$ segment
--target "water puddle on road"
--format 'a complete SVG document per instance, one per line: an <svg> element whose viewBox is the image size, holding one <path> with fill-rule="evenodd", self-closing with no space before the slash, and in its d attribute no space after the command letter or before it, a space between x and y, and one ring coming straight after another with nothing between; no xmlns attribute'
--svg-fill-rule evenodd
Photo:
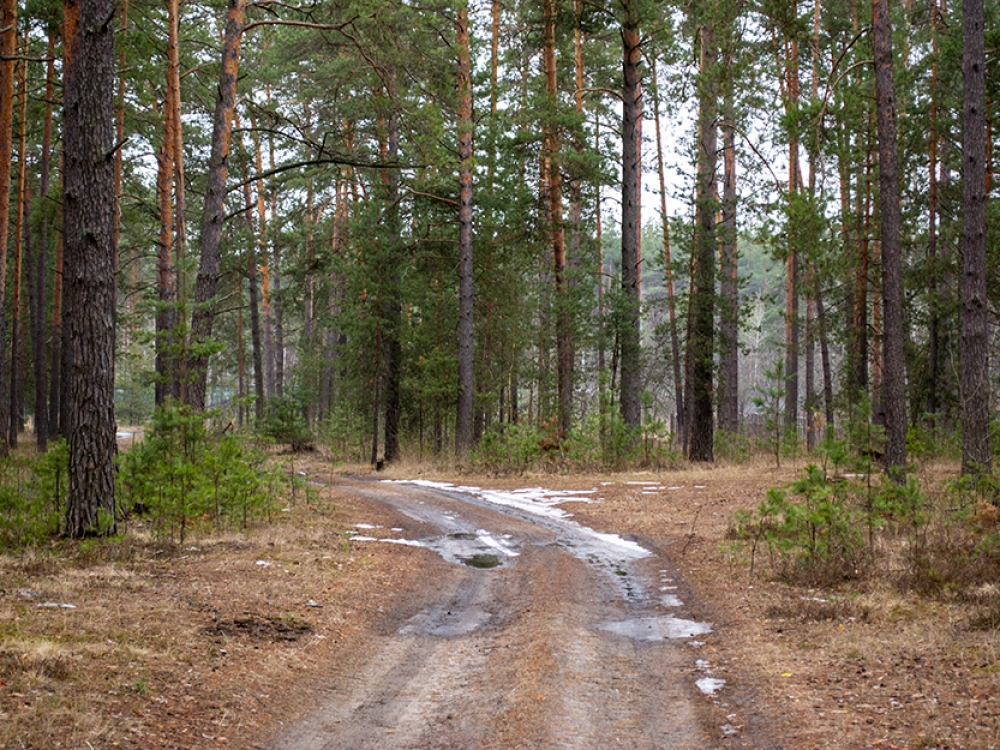
<svg viewBox="0 0 1000 750"><path fill-rule="evenodd" d="M380 538L358 534L356 530L377 528L367 524L356 524L354 532L348 532L351 542L376 542L423 547L435 552L447 561L479 569L490 569L502 567L506 561L519 555L519 546L509 535L493 535L483 530L472 532L461 532L417 540L387 537Z"/></svg>
<svg viewBox="0 0 1000 750"><path fill-rule="evenodd" d="M711 633L712 629L710 624L669 616L664 617L640 617L627 619L623 621L605 623L600 626L603 630L638 641L659 642L668 639L684 639Z"/></svg>

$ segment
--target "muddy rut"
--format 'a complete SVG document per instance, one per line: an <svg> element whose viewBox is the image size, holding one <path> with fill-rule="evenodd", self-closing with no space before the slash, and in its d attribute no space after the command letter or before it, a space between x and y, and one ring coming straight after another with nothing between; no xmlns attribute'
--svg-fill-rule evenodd
<svg viewBox="0 0 1000 750"><path fill-rule="evenodd" d="M333 674L321 695L302 696L316 707L261 746L273 750L346 750L408 748L596 748L670 749L768 746L735 730L727 719L726 688L711 677L711 664L700 658L699 639L712 638L709 623L699 621L671 562L661 549L581 527L550 503L529 493L497 495L467 488L343 480L337 486L393 508L400 523L391 529L359 529L353 544L409 543L429 548L427 574L418 589L401 592L372 633Z"/></svg>

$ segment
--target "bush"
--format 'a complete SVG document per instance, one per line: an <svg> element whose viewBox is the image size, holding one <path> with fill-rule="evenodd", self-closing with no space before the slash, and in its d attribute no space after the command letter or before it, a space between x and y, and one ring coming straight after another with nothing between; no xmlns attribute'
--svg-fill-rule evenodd
<svg viewBox="0 0 1000 750"><path fill-rule="evenodd" d="M245 527L252 519L269 516L274 504L274 492L287 481L279 471L265 468L266 455L239 435L227 434L215 437L208 435L203 415L181 405L172 405L156 411L151 430L145 440L119 457L118 495L120 507L126 516L141 516L147 519L153 533L161 539L183 543L190 530L209 525L219 528L233 526Z"/></svg>
<svg viewBox="0 0 1000 750"><path fill-rule="evenodd" d="M64 440L51 443L48 453L37 456L12 455L0 461L0 549L14 550L41 546L60 533L65 505L67 484L68 450Z"/></svg>
<svg viewBox="0 0 1000 750"><path fill-rule="evenodd" d="M258 428L261 434L279 444L289 445L292 451L299 452L314 449L314 437L306 423L305 410L301 399L293 395L287 395L277 396L268 401L266 414Z"/></svg>

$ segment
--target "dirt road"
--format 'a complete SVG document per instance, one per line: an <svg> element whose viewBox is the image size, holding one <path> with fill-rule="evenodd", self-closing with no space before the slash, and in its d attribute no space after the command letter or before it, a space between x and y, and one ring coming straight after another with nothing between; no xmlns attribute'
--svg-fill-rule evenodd
<svg viewBox="0 0 1000 750"><path fill-rule="evenodd" d="M324 750L378 748L632 748L667 749L768 746L733 727L723 683L715 678L700 643L712 638L710 623L700 622L669 558L650 544L595 532L571 520L572 503L596 499L596 492L567 497L541 491L497 492L441 485L337 480L337 487L389 506L392 528L358 528L353 544L418 544L436 552L418 589L400 593L369 639L331 679L311 712L263 745L272 750Z"/></svg>

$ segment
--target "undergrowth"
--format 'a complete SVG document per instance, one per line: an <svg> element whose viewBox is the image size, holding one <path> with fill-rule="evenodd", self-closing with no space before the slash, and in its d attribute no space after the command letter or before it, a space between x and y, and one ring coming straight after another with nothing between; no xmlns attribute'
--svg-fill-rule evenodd
<svg viewBox="0 0 1000 750"><path fill-rule="evenodd" d="M144 441L119 457L118 504L126 518L139 520L161 541L177 541L182 544L190 533L201 529L244 528L254 520L270 518L288 481L283 472L268 464L268 455L260 445L239 434L211 434L205 426L204 416L182 405L158 409Z"/></svg>
<svg viewBox="0 0 1000 750"><path fill-rule="evenodd" d="M737 511L731 535L742 549L751 570L795 585L835 588L846 583L882 579L902 590L949 599L973 601L984 609L983 622L1000 622L1000 590L994 585L1000 574L1000 531L997 508L984 498L992 497L992 490L964 479L924 484L911 475L902 484L890 480L871 464L861 472L842 446L828 445L822 465L810 464L799 478L784 488L772 488L754 511Z"/></svg>

